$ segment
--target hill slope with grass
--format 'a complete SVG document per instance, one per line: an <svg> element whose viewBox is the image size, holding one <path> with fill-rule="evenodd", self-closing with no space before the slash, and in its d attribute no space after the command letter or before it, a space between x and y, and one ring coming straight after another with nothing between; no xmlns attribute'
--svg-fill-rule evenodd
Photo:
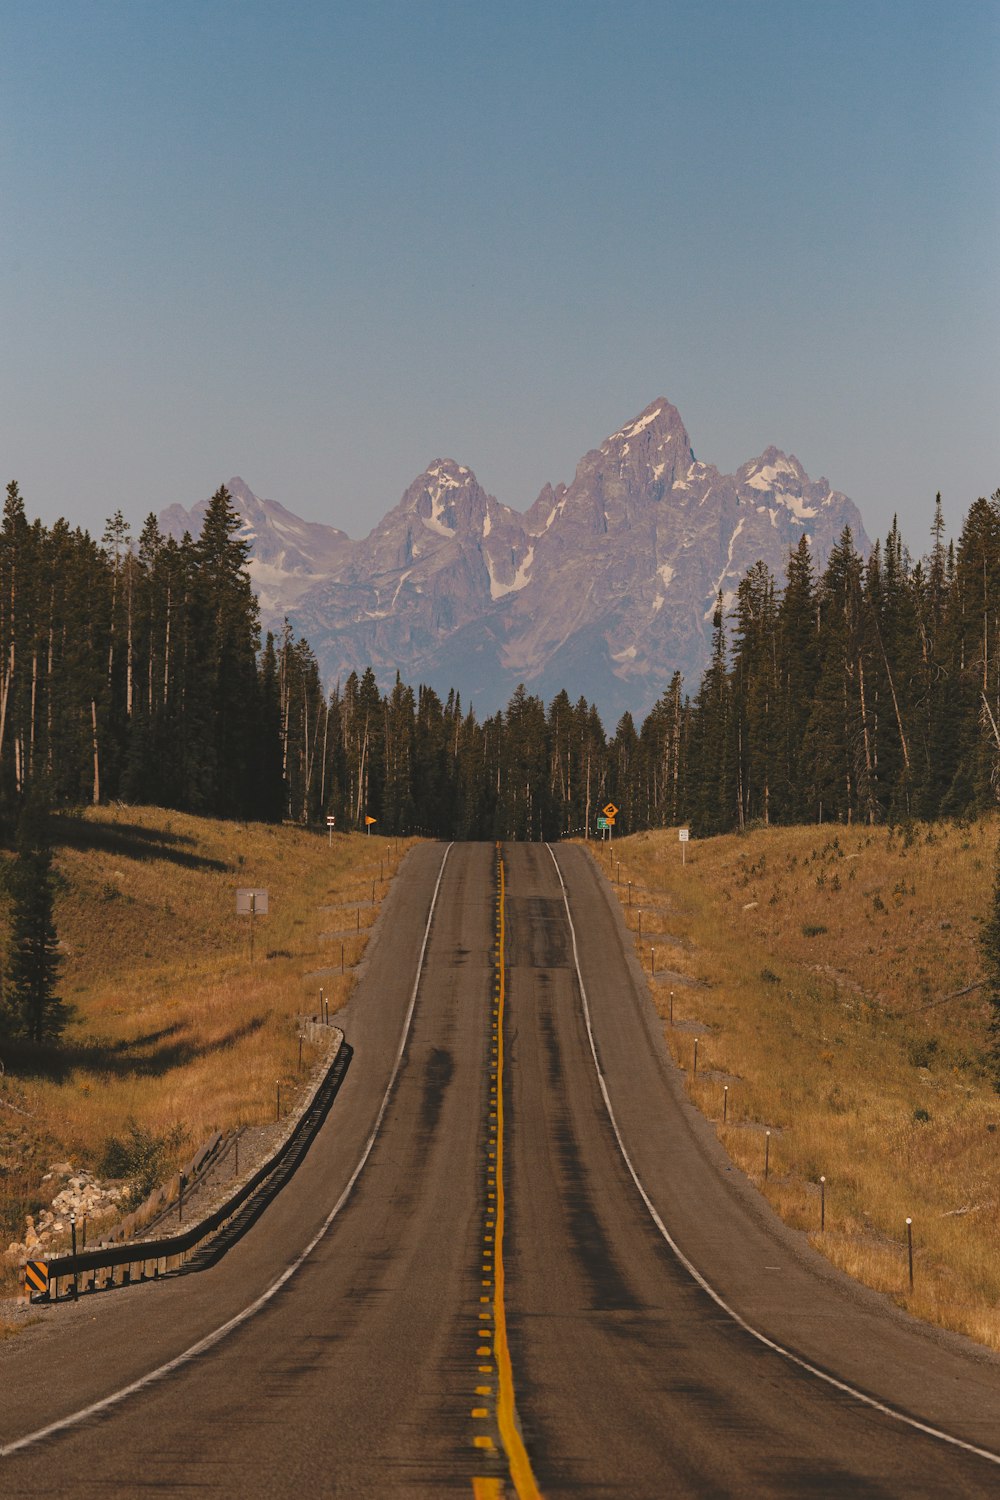
<svg viewBox="0 0 1000 1500"><path fill-rule="evenodd" d="M619 895L672 1050L694 1102L713 1120L726 1149L788 1223L802 1229L835 1264L921 1316L1000 1349L1000 1104L988 1066L990 1010L981 985L980 929L990 908L997 821L993 818L967 824L875 829L837 826L767 829L689 844L684 866L676 830L646 833L591 848ZM906 1218L913 1219L914 1285L909 1289Z"/></svg>
<svg viewBox="0 0 1000 1500"><path fill-rule="evenodd" d="M48 1169L64 1161L105 1176L169 1175L208 1135L265 1119L273 1112L277 1079L290 1100L299 1080L298 1015L318 1013L320 985L333 1012L345 1001L385 886L404 847L394 841L350 834L329 839L294 827L218 821L132 806L54 817L57 925L62 961L58 990L73 1012L61 1045L45 1048L8 1040L0 1044L0 1255L23 1234L25 1215L40 1212L62 1180ZM249 918L235 914L236 888L266 887L270 913L255 919L254 959L251 964Z"/></svg>

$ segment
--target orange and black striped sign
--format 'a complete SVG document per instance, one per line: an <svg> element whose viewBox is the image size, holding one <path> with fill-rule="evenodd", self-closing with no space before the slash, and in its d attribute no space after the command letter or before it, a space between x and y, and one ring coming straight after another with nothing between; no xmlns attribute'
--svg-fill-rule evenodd
<svg viewBox="0 0 1000 1500"><path fill-rule="evenodd" d="M25 1266L25 1288L29 1295L33 1292L48 1293L49 1277L47 1263L35 1260L28 1260Z"/></svg>

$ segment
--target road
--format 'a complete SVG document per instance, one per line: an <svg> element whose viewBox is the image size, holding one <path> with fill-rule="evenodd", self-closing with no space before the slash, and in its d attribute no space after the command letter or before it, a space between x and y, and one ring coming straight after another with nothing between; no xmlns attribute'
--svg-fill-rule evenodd
<svg viewBox="0 0 1000 1500"><path fill-rule="evenodd" d="M197 1492L213 1496L623 1496L996 1495L1000 1467L969 1449L1000 1450L1000 1362L960 1341L929 1331L843 1278L781 1224L723 1156L711 1130L689 1105L667 1053L615 901L581 848L504 845L501 902L493 845L422 845L410 854L386 901L363 977L341 1019L355 1056L331 1113L292 1182L223 1260L200 1274L113 1292L47 1311L40 1326L0 1347L0 1493L60 1496ZM177 1368L92 1416L11 1452L18 1439L87 1408L178 1358ZM263 1297L257 1310L208 1347L184 1354ZM317 1243L275 1293L267 1292L318 1234ZM495 965L500 924L505 964Z"/></svg>

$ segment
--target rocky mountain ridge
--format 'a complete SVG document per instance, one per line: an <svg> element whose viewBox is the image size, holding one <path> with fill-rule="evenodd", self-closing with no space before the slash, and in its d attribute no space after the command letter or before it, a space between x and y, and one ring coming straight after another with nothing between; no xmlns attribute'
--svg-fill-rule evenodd
<svg viewBox="0 0 1000 1500"><path fill-rule="evenodd" d="M303 521L273 501L258 499L239 478L229 484L251 548L251 569L265 625L273 628L285 618L310 641L329 684L371 664L382 683L424 681L442 692L453 686L482 714L504 704L519 681L548 700L560 687L596 703L610 724L626 709L644 715L678 668L693 689L706 661L717 592L730 604L746 568L762 558L781 580L789 550L806 533L819 569L846 524L861 552L869 546L860 514L825 478L812 482L796 458L772 447L728 476L696 459L678 410L661 397L583 457L570 484L547 485L523 515L484 492L471 469L450 459L434 459L364 540L353 541L336 528ZM176 536L200 526L199 510L174 506L160 517L163 529Z"/></svg>

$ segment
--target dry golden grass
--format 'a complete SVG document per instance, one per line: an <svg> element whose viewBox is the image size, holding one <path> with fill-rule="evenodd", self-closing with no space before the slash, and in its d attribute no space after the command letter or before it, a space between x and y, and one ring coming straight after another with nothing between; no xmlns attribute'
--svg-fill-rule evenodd
<svg viewBox="0 0 1000 1500"><path fill-rule="evenodd" d="M40 1178L50 1163L63 1159L90 1166L99 1161L106 1141L130 1120L160 1136L180 1126L175 1166L213 1132L273 1117L278 1079L288 1104L304 1080L298 1069L297 1015L319 1014L321 985L333 1012L345 1001L381 897L407 843L355 834L328 839L293 827L230 823L132 807L89 811L82 817L59 819L55 865L60 884L55 917L65 961L58 990L76 1011L60 1048L42 1057L7 1043L0 1101L0 1253L23 1229L23 1214L45 1202ZM255 919L255 957L249 962L249 918L235 915L236 886L266 887L270 914ZM313 1059L304 1048L303 1076Z"/></svg>
<svg viewBox="0 0 1000 1500"><path fill-rule="evenodd" d="M990 903L997 821L989 818L969 825L919 826L898 830L834 827L767 829L690 844L683 868L676 830L647 833L592 848L605 873L614 880L645 971L657 970L649 985L666 1022L673 989L674 1024L665 1031L694 1101L716 1125L726 1149L788 1223L805 1230L831 1261L922 1317L1000 1348L1000 1101L983 1067L989 1014L980 989L955 995L982 978L977 938ZM914 1291L909 1292L905 1220L912 1216L915 1254ZM826 1230L820 1234L820 1175L826 1176ZM764 1182L765 1136L770 1128L770 1174ZM699 1037L698 1074L693 1075L694 1036ZM724 1087L728 1084L728 1121L722 1124Z"/></svg>

